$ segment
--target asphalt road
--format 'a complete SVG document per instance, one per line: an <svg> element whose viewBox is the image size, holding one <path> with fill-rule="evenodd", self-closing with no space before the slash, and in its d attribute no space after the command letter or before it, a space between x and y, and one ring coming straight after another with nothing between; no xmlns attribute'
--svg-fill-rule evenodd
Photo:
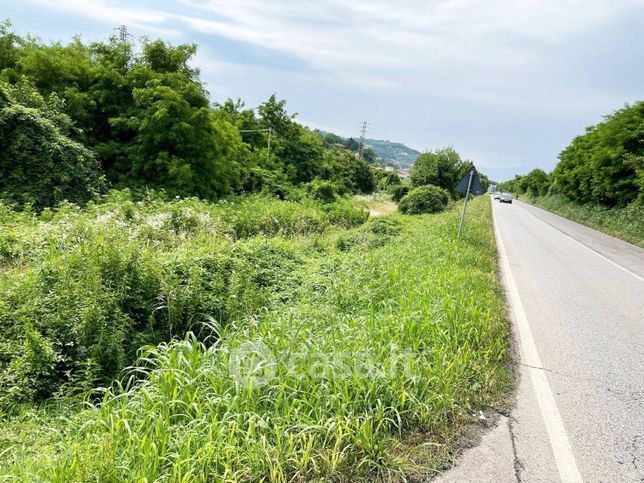
<svg viewBox="0 0 644 483"><path fill-rule="evenodd" d="M644 481L644 250L523 203L501 204L494 201L495 226L505 287L509 302L518 357L519 384L515 408L509 417L501 417L497 427L485 435L479 446L467 452L456 467L441 477L437 481Z"/></svg>

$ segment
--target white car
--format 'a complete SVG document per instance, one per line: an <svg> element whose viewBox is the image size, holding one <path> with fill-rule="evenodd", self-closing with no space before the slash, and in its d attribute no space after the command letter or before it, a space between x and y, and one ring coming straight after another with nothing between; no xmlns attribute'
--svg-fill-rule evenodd
<svg viewBox="0 0 644 483"><path fill-rule="evenodd" d="M502 194L499 192L495 192L493 196L494 201L495 200L500 199Z"/></svg>
<svg viewBox="0 0 644 483"><path fill-rule="evenodd" d="M513 198L511 194L507 193L503 193L500 197L499 202L502 203L508 203L512 204L512 202Z"/></svg>

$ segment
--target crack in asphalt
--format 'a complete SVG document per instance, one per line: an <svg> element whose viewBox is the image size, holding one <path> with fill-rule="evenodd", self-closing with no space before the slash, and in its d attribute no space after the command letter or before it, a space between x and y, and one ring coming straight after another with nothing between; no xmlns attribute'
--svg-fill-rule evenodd
<svg viewBox="0 0 644 483"><path fill-rule="evenodd" d="M632 458L631 462L636 471L641 472L638 464L639 456L638 451L638 447L642 444L638 444L638 440L644 440L644 435L637 435L630 444L627 448L627 452L629 453Z"/></svg>
<svg viewBox="0 0 644 483"><path fill-rule="evenodd" d="M517 483L522 483L522 479L521 474L524 468L524 467L518 455L516 440L516 437L514 433L513 422L516 422L516 418L508 414L507 418L508 426L513 454L514 461L513 462L514 472Z"/></svg>
<svg viewBox="0 0 644 483"><path fill-rule="evenodd" d="M615 387L606 381L601 379L588 378L580 377L550 369L519 362L511 362L515 365L518 365L551 373L564 377L576 380L589 382L598 388L603 390L620 400L625 400L625 402L641 401L644 391L634 390L628 387L624 388Z"/></svg>
<svg viewBox="0 0 644 483"><path fill-rule="evenodd" d="M532 365L520 362L514 364L519 365L526 367L541 370L559 375L570 378L580 380L588 380L592 382L596 382L594 380L586 379L578 377L568 374L560 372L550 369L542 367Z"/></svg>

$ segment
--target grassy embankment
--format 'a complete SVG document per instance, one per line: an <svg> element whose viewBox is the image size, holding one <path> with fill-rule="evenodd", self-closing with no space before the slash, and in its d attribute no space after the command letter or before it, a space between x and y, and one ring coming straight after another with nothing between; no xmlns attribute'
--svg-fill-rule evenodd
<svg viewBox="0 0 644 483"><path fill-rule="evenodd" d="M329 207L252 199L235 208L192 201L135 203L119 200L81 210L69 208L39 219L26 215L1 214L9 235L3 235L0 286L0 324L6 336L0 354L3 396L0 426L0 478L63 481L171 480L176 481L393 478L405 474L428 475L443 466L454 448L458 430L476 409L498 403L507 391L510 377L506 367L508 331L496 276L495 248L487 196L473 200L464 238L456 244L457 208L441 214L412 217L393 215L366 221L346 204ZM103 394L101 404L80 407L73 395L76 386L84 390L102 383L131 358L135 345L152 342L128 376Z"/></svg>
<svg viewBox="0 0 644 483"><path fill-rule="evenodd" d="M590 227L644 248L644 206L631 205L624 208L611 208L592 203L588 204L580 204L552 195L537 197L522 195L520 199L576 222Z"/></svg>

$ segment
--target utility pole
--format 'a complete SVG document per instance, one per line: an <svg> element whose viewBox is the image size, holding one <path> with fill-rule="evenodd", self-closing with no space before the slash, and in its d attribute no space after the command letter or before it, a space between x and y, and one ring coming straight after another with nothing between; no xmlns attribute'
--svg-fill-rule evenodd
<svg viewBox="0 0 644 483"><path fill-rule="evenodd" d="M360 137L358 154L360 159L364 158L363 157L363 153L365 140L367 129L367 125L368 125L367 121L363 121L361 129L361 133Z"/></svg>
<svg viewBox="0 0 644 483"><path fill-rule="evenodd" d="M269 127L268 129L268 133L267 152L267 160L270 161L271 140L272 128L272 127Z"/></svg>
<svg viewBox="0 0 644 483"><path fill-rule="evenodd" d="M267 147L267 159L270 160L271 141L271 137L273 130L272 126L267 128L251 129L242 129L237 131L240 133L261 132L267 132L268 134Z"/></svg>
<svg viewBox="0 0 644 483"><path fill-rule="evenodd" d="M470 171L469 177L466 194L464 203L460 222L458 230L457 240L461 239L460 238L463 226L465 214L471 187L474 174L475 171L473 167Z"/></svg>
<svg viewBox="0 0 644 483"><path fill-rule="evenodd" d="M121 25L118 27L113 29L118 31L119 33L119 40L122 42L127 42L128 38L130 35L127 29L127 25Z"/></svg>

